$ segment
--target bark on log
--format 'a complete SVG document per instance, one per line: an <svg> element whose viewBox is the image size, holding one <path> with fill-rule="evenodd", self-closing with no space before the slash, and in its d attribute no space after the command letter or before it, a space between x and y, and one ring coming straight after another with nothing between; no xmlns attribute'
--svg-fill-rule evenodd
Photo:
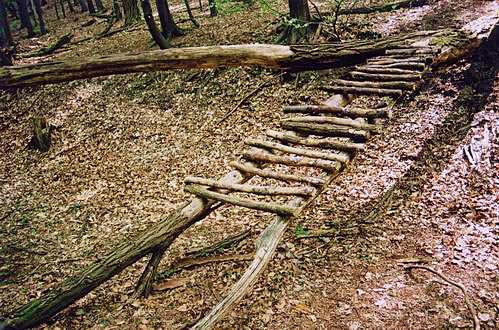
<svg viewBox="0 0 499 330"><path fill-rule="evenodd" d="M232 196L207 190L199 186L191 185L187 185L184 187L184 191L191 193L199 197L213 200L225 203L243 207L267 212L288 216L294 214L298 208L275 203L268 202L264 202Z"/></svg>
<svg viewBox="0 0 499 330"><path fill-rule="evenodd" d="M262 140L258 139L249 139L244 142L248 145L257 147L262 148L271 149L306 157L322 159L326 160L343 162L347 162L349 158L348 154L343 153L333 154L335 153L317 151L313 150L309 150L301 148L292 147L277 143Z"/></svg>
<svg viewBox="0 0 499 330"><path fill-rule="evenodd" d="M300 116L298 117L294 117L286 118L280 122L291 122L308 123L331 124L336 125L347 126L359 129L364 129L373 132L381 132L381 127L376 125L360 122L358 120L354 120L347 118L343 118L328 116Z"/></svg>
<svg viewBox="0 0 499 330"><path fill-rule="evenodd" d="M385 54L388 55L413 55L417 54L426 55L431 55L435 54L436 50L429 48L401 48L397 49L391 49L386 51Z"/></svg>
<svg viewBox="0 0 499 330"><path fill-rule="evenodd" d="M371 73L392 74L414 74L419 75L420 73L419 71L391 68L385 68L371 67L367 65L365 66L356 66L354 70L367 73Z"/></svg>
<svg viewBox="0 0 499 330"><path fill-rule="evenodd" d="M187 184L194 184L212 187L215 188L233 191L242 192L260 195L286 195L305 196L309 196L313 194L315 190L309 187L284 187L262 186L243 184L222 183L216 180L187 176L184 181Z"/></svg>
<svg viewBox="0 0 499 330"><path fill-rule="evenodd" d="M340 86L359 87L376 88L391 89L415 90L416 84L414 83L402 81L377 82L353 81L347 80L336 79L332 80L332 84Z"/></svg>
<svg viewBox="0 0 499 330"><path fill-rule="evenodd" d="M297 105L295 106L285 106L282 110L286 113L302 113L321 114L319 113L337 114L355 118L355 117L378 118L385 118L389 116L389 112L385 109L367 109L355 108L347 107L349 108L334 107L323 105Z"/></svg>
<svg viewBox="0 0 499 330"><path fill-rule="evenodd" d="M419 57L414 57L394 58L388 58L383 56L381 57L377 57L370 59L366 60L368 64L389 64L405 62L416 63L424 63L427 61L423 58Z"/></svg>
<svg viewBox="0 0 499 330"><path fill-rule="evenodd" d="M400 0L402 1L397 1L381 5L366 7L349 8L340 10L339 15L357 14L367 14L379 12L388 12L402 8L408 8L419 7L427 4L429 0Z"/></svg>
<svg viewBox="0 0 499 330"><path fill-rule="evenodd" d="M312 147L325 148L335 149L343 151L361 151L365 150L365 144L349 142L347 141L341 141L330 138L315 139L313 138L305 138L297 136L294 134L272 130L267 130L266 135L284 142L292 143Z"/></svg>
<svg viewBox="0 0 499 330"><path fill-rule="evenodd" d="M213 68L223 66L248 66L257 65L261 67L301 70L337 67L359 63L370 57L382 55L389 49L400 47L436 36L442 35L442 32L432 31L423 31L396 37L391 37L367 42L361 41L343 44L311 45L298 45L290 46L255 44L251 45L240 45L193 47L159 50L133 54L98 57L78 62L58 62L34 64L0 68L0 88L17 87L53 83L117 74L196 68Z"/></svg>
<svg viewBox="0 0 499 330"><path fill-rule="evenodd" d="M327 124L298 123L296 122L284 122L280 125L287 129L294 131L302 132L313 135L323 136L346 137L350 138L356 142L363 142L367 140L369 133L364 130L354 129L342 126Z"/></svg>
<svg viewBox="0 0 499 330"><path fill-rule="evenodd" d="M230 162L229 165L234 168L242 172L254 175L257 175L264 178L269 178L281 181L288 182L297 182L306 183L316 187L321 186L325 183L323 180L315 177L303 176L282 173L269 170L264 170L253 166L248 164L243 164L236 162Z"/></svg>
<svg viewBox="0 0 499 330"><path fill-rule="evenodd" d="M358 94L373 95L377 95L397 97L402 95L403 91L399 89L395 89L373 88L359 87L337 86L322 86L321 89L332 92L348 94Z"/></svg>
<svg viewBox="0 0 499 330"><path fill-rule="evenodd" d="M402 80L413 81L417 81L422 78L421 74L375 74L353 71L349 74L353 77L351 78L357 79L375 81L398 81Z"/></svg>
<svg viewBox="0 0 499 330"><path fill-rule="evenodd" d="M283 156L271 155L252 151L248 151L242 154L245 159L246 159L258 162L261 162L277 164L281 164L289 166L304 167L314 167L323 169L332 172L337 170L341 166L339 162L322 160L323 159L317 159L309 158L298 156Z"/></svg>
<svg viewBox="0 0 499 330"><path fill-rule="evenodd" d="M407 69L411 69L420 70L421 71L425 69L425 64L421 63L413 62L399 62L397 63L386 64L370 63L369 65L370 67L377 68L394 68Z"/></svg>

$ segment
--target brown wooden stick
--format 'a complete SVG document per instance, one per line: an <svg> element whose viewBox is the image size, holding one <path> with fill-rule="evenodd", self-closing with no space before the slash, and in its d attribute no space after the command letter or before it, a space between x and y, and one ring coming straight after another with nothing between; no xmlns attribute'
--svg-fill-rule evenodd
<svg viewBox="0 0 499 330"><path fill-rule="evenodd" d="M375 88L357 87L335 86L322 86L321 89L331 92L350 94L357 94L376 95L389 96L393 96L397 97L403 94L403 91L399 89L389 89Z"/></svg>
<svg viewBox="0 0 499 330"><path fill-rule="evenodd" d="M223 189L254 194L265 195L285 195L308 196L312 195L316 190L310 187L284 187L262 186L243 184L239 184L225 183L214 180L197 177L189 176L185 178L185 184L195 184L212 187L213 188Z"/></svg>
<svg viewBox="0 0 499 330"><path fill-rule="evenodd" d="M424 59L420 57L415 57L395 58L380 57L376 57L374 58L366 60L368 64L385 64L404 63L423 63Z"/></svg>
<svg viewBox="0 0 499 330"><path fill-rule="evenodd" d="M261 177L274 179L287 182L300 182L309 184L316 187L321 186L325 183L322 179L313 177L305 176L301 176L289 174L282 173L269 170L263 170L248 164L242 164L238 162L233 161L228 164L232 167L242 172L249 173L247 174L257 175Z"/></svg>
<svg viewBox="0 0 499 330"><path fill-rule="evenodd" d="M325 105L297 105L293 106L286 106L282 109L286 113L310 113L315 114L324 113L339 114L351 117L359 117L374 118L389 117L389 112L385 109L366 109L346 107L333 107Z"/></svg>
<svg viewBox="0 0 499 330"><path fill-rule="evenodd" d="M268 212L282 215L287 216L293 215L297 208L275 203L268 202L264 202L241 198L237 197L210 191L201 187L193 185L187 185L184 187L184 191L191 193L202 198L214 200L225 203L244 207Z"/></svg>
<svg viewBox="0 0 499 330"><path fill-rule="evenodd" d="M449 284L460 289L464 296L465 302L472 316L474 328L476 330L480 330L480 322L477 316L477 314L474 306L470 299L466 289L464 285L458 282L454 281L450 279L440 272L432 268L427 266L417 265L409 265L404 267L405 270L420 269L428 271L435 275L436 275Z"/></svg>
<svg viewBox="0 0 499 330"><path fill-rule="evenodd" d="M359 229L355 227L350 227L348 228L339 228L321 229L309 230L301 234L297 234L296 237L298 239L302 239L322 237L331 236L338 236L344 234L356 235L359 231Z"/></svg>
<svg viewBox="0 0 499 330"><path fill-rule="evenodd" d="M341 141L336 139L330 138L323 138L319 139L309 138L300 137L285 131L284 132L272 130L267 130L266 135L284 142L292 143L311 147L315 147L327 149L335 149L345 151L358 151L365 150L365 144L349 142L350 141Z"/></svg>
<svg viewBox="0 0 499 330"><path fill-rule="evenodd" d="M186 256L188 256L192 258L196 258L208 255L209 254L222 251L227 248L236 244L247 238L250 234L252 230L248 229L242 232L228 237L206 247L196 249L186 252Z"/></svg>
<svg viewBox="0 0 499 330"><path fill-rule="evenodd" d="M345 126L377 132L381 131L381 126L361 122L357 120L353 120L348 118L342 118L330 116L301 116L297 117L290 117L280 121L283 122L289 122L312 123L321 123L337 125Z"/></svg>
<svg viewBox="0 0 499 330"><path fill-rule="evenodd" d="M357 71L353 71L349 74L355 79L374 81L398 81L403 80L412 81L416 81L421 79L421 74L376 74L366 73Z"/></svg>
<svg viewBox="0 0 499 330"><path fill-rule="evenodd" d="M358 66L354 68L358 71L369 73L373 73L392 74L414 74L418 75L421 73L418 71L404 69L390 68L384 68L374 67L367 65L363 66Z"/></svg>
<svg viewBox="0 0 499 330"><path fill-rule="evenodd" d="M403 81L399 81L377 82L355 81L336 79L332 81L332 84L339 86L361 87L374 88L381 88L409 90L415 90L415 83Z"/></svg>
<svg viewBox="0 0 499 330"><path fill-rule="evenodd" d="M308 134L322 136L326 136L347 137L352 139L357 142L365 142L369 135L368 131L350 128L342 126L327 124L300 123L294 122L282 122L281 125L283 127L295 131L303 132Z"/></svg>
<svg viewBox="0 0 499 330"><path fill-rule="evenodd" d="M314 167L323 169L329 171L338 171L342 164L338 162L326 161L327 160L309 158L298 156L279 156L266 154L252 151L248 151L243 154L243 157L246 159L260 162L264 162L278 164L282 164L290 166L295 166Z"/></svg>
<svg viewBox="0 0 499 330"><path fill-rule="evenodd" d="M369 64L371 67L376 68L391 68L410 69L414 69L422 71L424 70L426 66L422 63L408 62L401 62L399 63L384 64L382 63L373 63Z"/></svg>
<svg viewBox="0 0 499 330"><path fill-rule="evenodd" d="M385 54L388 55L406 55L421 54L425 54L432 55L436 53L438 51L430 48L397 48L395 49L390 49L386 50Z"/></svg>
<svg viewBox="0 0 499 330"><path fill-rule="evenodd" d="M302 156L313 158L323 159L333 161L339 161L344 163L349 160L349 156L346 154L338 154L327 152L323 152L305 149L301 148L291 147L278 143L271 142L258 139L246 139L245 144L252 146L276 150L287 153L290 153Z"/></svg>

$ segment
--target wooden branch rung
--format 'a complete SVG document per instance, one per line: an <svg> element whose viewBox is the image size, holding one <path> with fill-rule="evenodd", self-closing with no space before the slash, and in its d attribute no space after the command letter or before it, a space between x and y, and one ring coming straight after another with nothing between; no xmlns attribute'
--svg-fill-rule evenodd
<svg viewBox="0 0 499 330"><path fill-rule="evenodd" d="M366 109L347 107L335 107L324 105L296 105L294 106L285 106L282 110L286 113L307 113L314 114L327 113L343 115L351 117L382 118L389 117L389 112L385 109Z"/></svg>
<svg viewBox="0 0 499 330"><path fill-rule="evenodd" d="M272 130L267 130L266 135L284 142L292 143L312 147L325 148L335 149L345 151L361 151L365 150L365 144L360 143L356 143L345 141L341 141L331 138L324 138L318 139L310 138L306 138L298 136L284 132Z"/></svg>
<svg viewBox="0 0 499 330"><path fill-rule="evenodd" d="M362 142L366 141L369 136L369 132L368 131L351 128L342 126L327 124L304 123L292 122L282 122L281 125L283 127L295 131L303 132L309 134L321 136L347 137L352 139L357 142Z"/></svg>
<svg viewBox="0 0 499 330"><path fill-rule="evenodd" d="M349 156L344 154L338 154L327 152L323 152L287 146L282 144L263 140L257 139L246 139L245 144L256 147L277 150L283 152L312 158L323 159L333 161L339 161L344 163L349 161Z"/></svg>
<svg viewBox="0 0 499 330"><path fill-rule="evenodd" d="M299 156L281 156L265 154L260 152L248 151L242 154L244 158L250 160L275 164L281 164L289 166L306 167L314 167L323 169L330 172L335 172L341 170L341 163L336 161L331 161L319 159L310 158Z"/></svg>
<svg viewBox="0 0 499 330"><path fill-rule="evenodd" d="M244 164L237 162L233 161L228 164L235 169L242 172L254 175L257 175L264 178L268 178L286 182L299 182L308 184L316 187L320 187L324 184L324 180L318 178L307 176L303 176L288 174L272 171L267 169L263 170L248 164Z"/></svg>
<svg viewBox="0 0 499 330"><path fill-rule="evenodd" d="M425 63L425 59L420 57L414 57L396 58L376 57L375 58L369 59L368 58L367 63L372 64L376 63L377 64L384 64L403 63Z"/></svg>
<svg viewBox="0 0 499 330"><path fill-rule="evenodd" d="M376 88L360 87L338 86L323 86L322 89L331 92L337 92L345 94L359 94L372 95L395 96L399 96L403 94L403 91L399 89L392 89Z"/></svg>
<svg viewBox="0 0 499 330"><path fill-rule="evenodd" d="M298 117L290 117L280 121L283 122L290 122L313 123L318 123L338 125L347 126L360 129L364 129L370 131L378 132L381 131L381 126L370 124L347 118L334 117L330 116L300 116Z"/></svg>
<svg viewBox="0 0 499 330"><path fill-rule="evenodd" d="M366 65L367 66L357 66L355 69L358 71L369 73L374 73L393 74L414 74L419 75L421 71L403 69L391 68L384 68L374 67Z"/></svg>
<svg viewBox="0 0 499 330"><path fill-rule="evenodd" d="M394 89L415 90L416 84L412 82L400 81L377 82L355 81L336 79L331 82L335 85L340 86L358 87L375 88L387 89L386 88L390 89Z"/></svg>
<svg viewBox="0 0 499 330"><path fill-rule="evenodd" d="M305 196L309 196L314 195L315 189L308 187L282 187L264 186L244 184L240 184L226 183L215 180L197 177L187 176L184 181L187 184L194 184L212 187L212 188L223 189L260 195L284 195Z"/></svg>
<svg viewBox="0 0 499 330"><path fill-rule="evenodd" d="M403 54L404 55L421 54L428 55L432 55L436 53L436 50L429 48L398 48L396 49L389 49L385 51L386 56L387 55L399 55Z"/></svg>
<svg viewBox="0 0 499 330"><path fill-rule="evenodd" d="M377 74L365 73L356 71L352 71L350 74L352 78L357 79L373 81L398 81L402 80L413 81L417 81L421 79L421 74Z"/></svg>
<svg viewBox="0 0 499 330"><path fill-rule="evenodd" d="M425 69L425 64L421 63L405 62L401 62L399 63L393 63L389 64L379 63L370 63L369 66L373 68L391 68L410 69L416 69L421 71Z"/></svg>
<svg viewBox="0 0 499 330"><path fill-rule="evenodd" d="M285 216L290 216L294 214L298 209L297 207L292 207L275 203L268 202L264 202L241 198L211 191L195 185L186 185L183 189L187 192L195 195L202 198L209 199L225 203L258 210L277 214Z"/></svg>

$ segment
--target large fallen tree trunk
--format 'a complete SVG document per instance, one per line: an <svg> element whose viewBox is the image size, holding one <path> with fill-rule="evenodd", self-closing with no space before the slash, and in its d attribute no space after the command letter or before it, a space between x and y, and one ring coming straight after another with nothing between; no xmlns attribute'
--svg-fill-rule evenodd
<svg viewBox="0 0 499 330"><path fill-rule="evenodd" d="M443 31L426 31L416 32L400 36L370 41L355 41L343 43L319 45L299 45L291 46L258 44L198 47L194 47L160 50L138 53L99 57L77 62L57 62L15 66L0 68L0 88L18 87L54 83L117 74L158 71L176 69L207 68L256 65L261 67L299 70L318 69L345 66L362 62L368 58L385 54L387 50L410 46L414 43L429 42L434 38L442 37L470 41L459 34Z"/></svg>
<svg viewBox="0 0 499 330"><path fill-rule="evenodd" d="M366 14L378 12L388 12L402 8L408 8L419 7L428 4L428 0L403 0L401 1L397 1L389 3L367 7L358 7L341 9L339 12L340 15L357 14ZM327 15L324 12L323 15Z"/></svg>

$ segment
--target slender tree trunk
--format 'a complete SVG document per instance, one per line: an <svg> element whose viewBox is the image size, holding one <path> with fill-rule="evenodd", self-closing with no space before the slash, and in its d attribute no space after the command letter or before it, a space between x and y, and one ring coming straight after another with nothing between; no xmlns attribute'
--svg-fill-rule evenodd
<svg viewBox="0 0 499 330"><path fill-rule="evenodd" d="M60 4L63 18L66 18L66 14L64 6L64 1L62 0L59 1Z"/></svg>
<svg viewBox="0 0 499 330"><path fill-rule="evenodd" d="M21 19L22 25L22 26L26 28L28 32L28 38L31 38L35 36L34 30L33 27L28 11L28 7L27 0L16 0L19 12L19 15Z"/></svg>
<svg viewBox="0 0 499 330"><path fill-rule="evenodd" d="M302 39L315 31L308 25L311 20L310 12L308 4L308 0L288 0L289 10L291 18L295 20L298 26L294 25L286 25L279 39L281 41L285 41L291 44L297 43L301 39Z"/></svg>
<svg viewBox="0 0 499 330"><path fill-rule="evenodd" d="M60 16L58 8L57 1L55 1L54 4L54 6L56 14L57 19L60 19Z"/></svg>
<svg viewBox="0 0 499 330"><path fill-rule="evenodd" d="M89 10L88 7L86 0L79 0L79 4L81 9L82 14L84 12L87 12Z"/></svg>
<svg viewBox="0 0 499 330"><path fill-rule="evenodd" d="M208 4L210 9L210 16L213 17L218 15L216 14L218 14L215 0L208 0Z"/></svg>
<svg viewBox="0 0 499 330"><path fill-rule="evenodd" d="M75 11L73 5L72 0L67 0L68 4L68 7L71 13L74 13Z"/></svg>
<svg viewBox="0 0 499 330"><path fill-rule="evenodd" d="M3 36L5 41L4 45L1 45L1 47L9 47L13 45L13 41L11 32L6 8L5 4L5 0L0 0L0 28L2 31Z"/></svg>
<svg viewBox="0 0 499 330"><path fill-rule="evenodd" d="M34 2L35 9L37 14L39 23L39 27L41 35L45 34L47 32L46 29L45 22L43 17L43 13L41 5L41 0L33 0Z"/></svg>
<svg viewBox="0 0 499 330"><path fill-rule="evenodd" d="M160 20L162 31L163 36L168 40L175 36L184 35L180 28L176 25L169 9L169 6L167 0L157 0L156 3L158 13Z"/></svg>
<svg viewBox="0 0 499 330"><path fill-rule="evenodd" d="M87 2L88 10L90 14L95 14L96 12L96 10L94 4L92 0L86 0Z"/></svg>
<svg viewBox="0 0 499 330"><path fill-rule="evenodd" d="M165 49L169 47L169 40L164 37L161 33L156 24L153 16L151 6L149 0L142 0L141 3L145 21L148 27L150 33L152 37L156 43L161 49Z"/></svg>
<svg viewBox="0 0 499 330"><path fill-rule="evenodd" d="M122 19L123 17L123 15L120 8L119 4L117 0L112 0L113 11L113 15L114 15L116 21L118 21Z"/></svg>
<svg viewBox="0 0 499 330"><path fill-rule="evenodd" d="M125 19L125 25L129 25L134 23L140 20L141 17L140 12L138 6L137 0L123 0L123 7Z"/></svg>
<svg viewBox="0 0 499 330"><path fill-rule="evenodd" d="M34 24L32 24L36 27L38 24L36 17L35 12L33 8L33 0L27 0L28 8L29 15L33 21Z"/></svg>
<svg viewBox="0 0 499 330"><path fill-rule="evenodd" d="M96 4L97 10L101 12L105 10L105 8L101 0L96 0Z"/></svg>
<svg viewBox="0 0 499 330"><path fill-rule="evenodd" d="M199 27L199 24L195 19L192 12L190 7L189 0L184 0L184 1L189 18L194 26L197 27Z"/></svg>

